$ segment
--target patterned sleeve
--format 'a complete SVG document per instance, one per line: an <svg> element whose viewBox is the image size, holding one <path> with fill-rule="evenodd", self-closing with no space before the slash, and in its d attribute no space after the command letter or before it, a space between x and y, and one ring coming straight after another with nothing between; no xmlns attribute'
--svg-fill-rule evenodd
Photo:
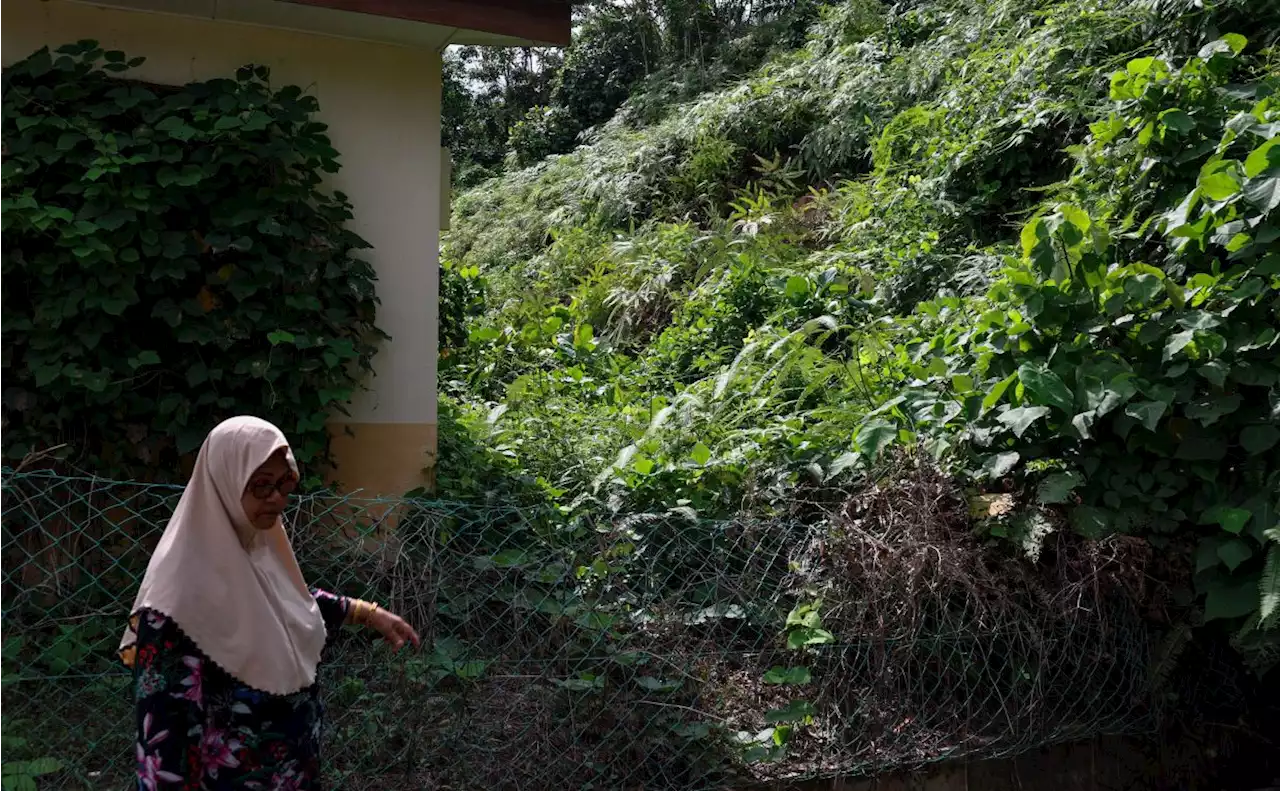
<svg viewBox="0 0 1280 791"><path fill-rule="evenodd" d="M312 593L316 600L326 625L327 632L330 638L341 629L347 618L349 609L349 598L338 596L316 588Z"/></svg>
<svg viewBox="0 0 1280 791"><path fill-rule="evenodd" d="M198 736L205 717L202 679L205 668L201 655L170 619L159 613L144 611L138 615L135 672L135 692L137 739L135 748L138 788L149 790L184 780L190 754L199 754Z"/></svg>

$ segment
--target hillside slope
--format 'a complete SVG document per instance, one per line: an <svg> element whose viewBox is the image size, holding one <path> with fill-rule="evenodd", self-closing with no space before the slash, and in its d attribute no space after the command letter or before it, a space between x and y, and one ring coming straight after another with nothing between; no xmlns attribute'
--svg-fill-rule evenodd
<svg viewBox="0 0 1280 791"><path fill-rule="evenodd" d="M459 198L446 252L446 314L453 317L443 373L460 423L441 457L441 482L447 495L524 496L574 514L688 509L705 516L789 506L812 488L856 488L895 447L925 453L977 490L1012 494L1016 515L977 525L1032 552L1063 518L1090 538L1116 533L1143 536L1157 548L1198 546L1196 587L1209 619L1226 620L1243 646L1274 627L1280 607L1277 318L1280 290L1275 209L1280 201L1276 48L1280 9L1268 2L1227 2L1207 11L1191 3L1108 0L1087 4L921 2L893 7L855 0L834 6L801 50L780 54L750 77L689 101L669 103L655 93L636 96L580 149L481 185Z"/></svg>

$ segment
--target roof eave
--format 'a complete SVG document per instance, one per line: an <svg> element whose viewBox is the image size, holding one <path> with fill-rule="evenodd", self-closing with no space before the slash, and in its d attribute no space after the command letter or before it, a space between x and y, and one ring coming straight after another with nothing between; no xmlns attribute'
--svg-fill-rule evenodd
<svg viewBox="0 0 1280 791"><path fill-rule="evenodd" d="M517 46L522 45L566 46L570 43L572 22L571 3L567 0L284 0L290 3L453 28L457 31L449 38L451 43Z"/></svg>

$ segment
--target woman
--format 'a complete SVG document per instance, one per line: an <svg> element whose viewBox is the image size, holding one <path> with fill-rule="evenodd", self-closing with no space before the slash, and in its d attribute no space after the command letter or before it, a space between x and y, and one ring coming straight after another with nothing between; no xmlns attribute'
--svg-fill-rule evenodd
<svg viewBox="0 0 1280 791"><path fill-rule="evenodd" d="M139 789L281 790L300 791L318 788L321 706L315 676L325 642L344 624L367 626L381 633L398 651L408 641L418 647L419 637L405 621L373 604L307 589L280 518L299 476L285 436L273 425L253 417L237 417L215 427L202 446L191 479L151 559L121 645L121 657L136 672L137 776Z"/></svg>

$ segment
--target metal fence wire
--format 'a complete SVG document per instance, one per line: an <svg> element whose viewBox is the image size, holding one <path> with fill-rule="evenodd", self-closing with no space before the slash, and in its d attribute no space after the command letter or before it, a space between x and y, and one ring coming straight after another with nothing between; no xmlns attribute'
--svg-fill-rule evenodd
<svg viewBox="0 0 1280 791"><path fill-rule="evenodd" d="M1150 645L1134 607L1100 580L1112 558L1096 547L1055 563L1074 570L1053 579L987 568L974 541L903 543L885 528L910 497L888 490L877 500L846 503L817 517L793 513L710 522L686 511L589 521L511 507L411 499L363 499L322 494L295 496L287 521L300 562L313 585L394 607L417 627L427 642L421 655L392 657L355 630L331 644L322 674L328 712L325 769L329 788L549 789L683 789L776 786L807 778L865 774L957 757L999 757L1054 742L1147 729L1151 722ZM32 778L39 789L128 787L133 770L132 679L114 656L122 627L150 553L182 491L179 487L28 472L3 476L3 762ZM983 575L1002 575L1000 591L982 585Z"/></svg>

